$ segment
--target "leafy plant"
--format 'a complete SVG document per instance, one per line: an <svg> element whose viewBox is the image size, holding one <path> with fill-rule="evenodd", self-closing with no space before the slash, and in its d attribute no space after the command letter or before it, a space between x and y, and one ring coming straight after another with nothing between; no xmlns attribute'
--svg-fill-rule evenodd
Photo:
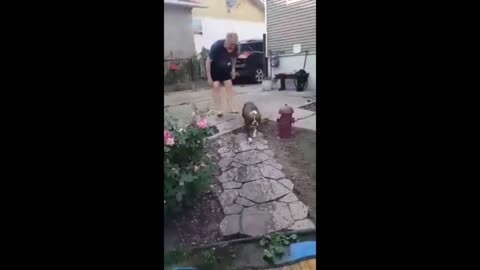
<svg viewBox="0 0 480 270"><path fill-rule="evenodd" d="M170 266L178 263L181 262L186 259L190 255L188 251L174 250L173 250L164 255L164 266Z"/></svg>
<svg viewBox="0 0 480 270"><path fill-rule="evenodd" d="M215 248L210 249L206 250L205 250L202 252L205 264L214 264L216 263L216 259L214 251L215 251Z"/></svg>
<svg viewBox="0 0 480 270"><path fill-rule="evenodd" d="M202 192L207 188L209 183L212 178L213 170L212 162L205 154L205 148L204 139L219 131L215 127L209 126L206 120L195 110L191 123L183 124L171 116L167 116L164 121L164 211L165 215L172 214L192 205Z"/></svg>
<svg viewBox="0 0 480 270"><path fill-rule="evenodd" d="M164 85L168 85L190 81L191 81L191 74L192 68L191 63L187 62L183 62L185 63L180 63L177 70L174 70L168 69L164 77Z"/></svg>
<svg viewBox="0 0 480 270"><path fill-rule="evenodd" d="M290 244L298 241L297 234L292 234L288 236L279 234L275 234L271 236L267 235L262 238L259 243L264 249L264 254L263 258L267 261L272 263L274 258L275 257L280 258L287 252L287 248Z"/></svg>
<svg viewBox="0 0 480 270"><path fill-rule="evenodd" d="M206 60L208 58L209 54L209 50L204 47L203 46L200 53L200 57L202 60Z"/></svg>
<svg viewBox="0 0 480 270"><path fill-rule="evenodd" d="M178 70L172 70L168 68L168 64L172 62L167 60L167 64L163 67L167 70L164 74L164 85L169 85L188 82L199 80L202 76L202 69L204 69L204 64L207 57L203 58L202 52L198 56L196 55L187 60L184 60L178 63Z"/></svg>
<svg viewBox="0 0 480 270"><path fill-rule="evenodd" d="M202 66L201 68L202 63L202 59L200 59L195 56L195 57L192 58L192 63L191 61L192 67L192 80L195 81L199 80L202 76ZM204 61L203 62L204 64Z"/></svg>

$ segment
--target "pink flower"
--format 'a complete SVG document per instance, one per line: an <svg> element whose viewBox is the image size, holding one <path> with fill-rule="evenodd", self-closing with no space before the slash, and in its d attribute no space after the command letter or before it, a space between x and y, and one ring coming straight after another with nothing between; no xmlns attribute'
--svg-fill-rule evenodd
<svg viewBox="0 0 480 270"><path fill-rule="evenodd" d="M172 135L169 131L165 130L164 131L164 144L171 146L175 144L174 139Z"/></svg>
<svg viewBox="0 0 480 270"><path fill-rule="evenodd" d="M175 144L174 139L175 138L168 138L167 142L165 143L169 146L173 146Z"/></svg>
<svg viewBox="0 0 480 270"><path fill-rule="evenodd" d="M169 137L170 138L171 137L171 133L167 130L164 130L164 142L165 144Z"/></svg>
<svg viewBox="0 0 480 270"><path fill-rule="evenodd" d="M208 124L206 119L201 119L197 120L196 124L198 128L204 129L208 127Z"/></svg>

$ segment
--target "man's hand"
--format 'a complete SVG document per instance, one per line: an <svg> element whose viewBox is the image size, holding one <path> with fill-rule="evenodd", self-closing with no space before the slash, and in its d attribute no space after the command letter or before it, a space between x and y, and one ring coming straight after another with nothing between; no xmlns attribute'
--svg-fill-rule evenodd
<svg viewBox="0 0 480 270"><path fill-rule="evenodd" d="M232 80L234 80L236 76L236 71L234 70L232 70L231 75Z"/></svg>
<svg viewBox="0 0 480 270"><path fill-rule="evenodd" d="M207 78L209 86L213 86L213 78L212 80L211 76L207 76L208 80Z"/></svg>

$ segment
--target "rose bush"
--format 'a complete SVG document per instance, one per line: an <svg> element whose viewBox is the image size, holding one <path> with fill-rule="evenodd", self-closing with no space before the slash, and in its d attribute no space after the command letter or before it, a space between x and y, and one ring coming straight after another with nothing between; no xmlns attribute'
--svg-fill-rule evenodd
<svg viewBox="0 0 480 270"><path fill-rule="evenodd" d="M186 207L190 207L202 192L206 190L213 176L212 164L206 154L204 139L219 131L214 127L209 126L207 120L194 113L192 122L186 125L179 124L177 120L167 116L164 122L164 212L166 215L173 214Z"/></svg>

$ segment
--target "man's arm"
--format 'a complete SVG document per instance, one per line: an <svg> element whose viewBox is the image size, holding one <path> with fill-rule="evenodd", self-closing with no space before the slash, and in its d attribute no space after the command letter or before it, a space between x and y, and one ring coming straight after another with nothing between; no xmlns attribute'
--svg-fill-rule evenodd
<svg viewBox="0 0 480 270"><path fill-rule="evenodd" d="M232 70L233 74L235 74L236 62L236 57L232 57L231 59L232 63Z"/></svg>
<svg viewBox="0 0 480 270"><path fill-rule="evenodd" d="M205 64L206 69L207 79L211 80L211 65L212 59L211 61L210 57L211 56L207 57Z"/></svg>
<svg viewBox="0 0 480 270"><path fill-rule="evenodd" d="M236 46L234 51L231 56L232 66L232 79L235 79L236 75L236 65L238 54L238 46Z"/></svg>

